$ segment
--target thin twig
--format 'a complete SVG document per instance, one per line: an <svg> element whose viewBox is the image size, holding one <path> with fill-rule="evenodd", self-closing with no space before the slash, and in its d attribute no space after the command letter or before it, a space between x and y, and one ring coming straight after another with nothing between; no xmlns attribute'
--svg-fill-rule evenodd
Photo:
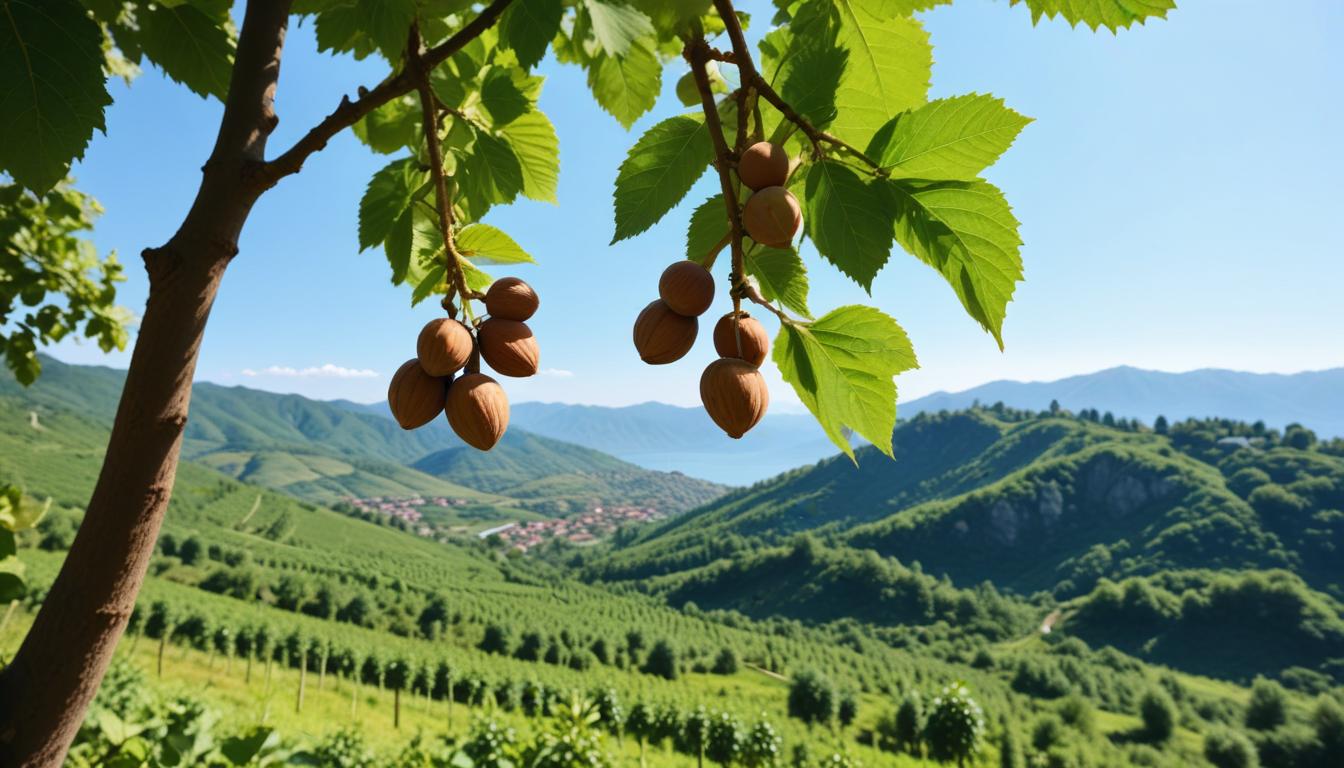
<svg viewBox="0 0 1344 768"><path fill-rule="evenodd" d="M735 294L737 285L745 281L743 266L742 227L736 189L732 180L731 169L735 159L726 141L721 120L708 77L709 46L701 36L688 41L683 50L683 55L689 63L701 97L702 107L715 152L714 165L719 176L730 228L729 233L732 258L733 290Z"/></svg>
<svg viewBox="0 0 1344 768"><path fill-rule="evenodd" d="M371 89L360 88L358 98L353 101L344 96L334 111L311 129L289 149L259 168L258 177L261 183L269 187L285 177L298 172L307 158L314 153L323 149L329 140L374 110L400 96L406 95L415 89L414 76L404 67ZM449 58L496 23L512 0L493 0L473 19L442 43L424 52L421 60L426 67L431 70Z"/></svg>
<svg viewBox="0 0 1344 768"><path fill-rule="evenodd" d="M730 0L714 0L714 5L723 21L733 48L732 62L738 67L742 87L754 88L758 94L775 107L790 122L797 126L809 138L815 150L820 150L822 144L829 144L850 153L879 175L886 175L886 170L862 151L839 138L816 127L805 117L800 114L780 96L758 71L754 63L742 27Z"/></svg>
<svg viewBox="0 0 1344 768"><path fill-rule="evenodd" d="M755 284L750 281L744 280L742 284L742 297L754 303L764 307L777 316L782 323L790 325L799 325L800 321L796 320L764 298Z"/></svg>

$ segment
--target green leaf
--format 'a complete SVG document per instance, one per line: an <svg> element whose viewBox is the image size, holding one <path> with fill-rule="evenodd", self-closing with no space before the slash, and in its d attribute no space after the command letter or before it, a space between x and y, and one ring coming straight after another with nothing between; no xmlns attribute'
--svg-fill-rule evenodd
<svg viewBox="0 0 1344 768"><path fill-rule="evenodd" d="M419 142L421 118L419 107L409 96L386 103L375 109L354 125L352 129L358 138L375 151L384 154L390 154L415 145Z"/></svg>
<svg viewBox="0 0 1344 768"><path fill-rule="evenodd" d="M658 221L682 199L709 165L714 154L708 130L702 117L694 115L681 115L662 121L645 132L631 149L621 166L616 180L614 197L616 226L613 243L643 232Z"/></svg>
<svg viewBox="0 0 1344 768"><path fill-rule="evenodd" d="M896 115L924 103L930 82L932 63L932 49L926 32L918 21L908 17L879 15L871 0L836 0L839 23L836 40L838 45L848 51L848 60L835 97L837 115L831 126L831 131L856 146L866 145L879 128Z"/></svg>
<svg viewBox="0 0 1344 768"><path fill-rule="evenodd" d="M626 56L617 58L609 55L599 55L592 63L588 71L588 85L598 103L624 127L628 129L636 119L652 108L660 93L662 68L649 42L646 38L632 46Z"/></svg>
<svg viewBox="0 0 1344 768"><path fill-rule="evenodd" d="M726 242L730 229L722 193L710 198L696 208L691 217L688 229L686 258L702 265L709 261L709 255Z"/></svg>
<svg viewBox="0 0 1344 768"><path fill-rule="evenodd" d="M852 305L839 308L810 323L784 323L775 341L773 357L782 375L817 419L829 438L853 460L854 454L844 430L852 429L888 455L892 455L892 435L896 414L896 389L893 376L918 366L913 348L906 334L893 319L873 307Z"/></svg>
<svg viewBox="0 0 1344 768"><path fill-rule="evenodd" d="M22 561L16 556L10 555L6 556L0 555L0 603L6 604L15 599L22 597L25 591L25 582L24 577L25 567ZM7 531L0 530L0 549L4 549L7 537L12 549L13 535Z"/></svg>
<svg viewBox="0 0 1344 768"><path fill-rule="evenodd" d="M212 96L222 101L226 98L230 80L236 43L226 15L223 20L213 19L196 7L185 5L173 8L159 4L136 13L140 28L139 41L144 54L168 76L202 96Z"/></svg>
<svg viewBox="0 0 1344 768"><path fill-rule="evenodd" d="M430 75L430 81L431 89L436 97L447 107L456 109L461 107L467 96L468 78L460 77L451 69L451 61L433 69Z"/></svg>
<svg viewBox="0 0 1344 768"><path fill-rule="evenodd" d="M868 147L867 154L889 170L893 177L939 180L973 180L1011 146L1017 135L1032 120L1008 108L1001 99L986 95L971 94L931 102L895 118L880 129Z"/></svg>
<svg viewBox="0 0 1344 768"><path fill-rule="evenodd" d="M488 132L473 128L475 139L470 153L466 155L456 178L462 191L466 193L466 203L472 220L479 220L492 205L512 202L523 189L523 172L519 159L507 141Z"/></svg>
<svg viewBox="0 0 1344 768"><path fill-rule="evenodd" d="M469 289L473 291L484 292L495 280L491 275L468 263L463 265L464 275L466 281Z"/></svg>
<svg viewBox="0 0 1344 768"><path fill-rule="evenodd" d="M593 33L600 48L610 56L623 57L630 51L633 44L639 39L654 33L654 28L649 18L636 8L598 0L585 0L584 4L589 14Z"/></svg>
<svg viewBox="0 0 1344 768"><path fill-rule="evenodd" d="M1024 2L1031 10L1033 23L1038 23L1042 17L1053 18L1058 15L1064 17L1073 27L1082 22L1094 30L1103 26L1115 33L1119 28L1127 28L1136 23L1142 24L1147 18L1165 18L1168 11L1175 9L1176 0L1010 0L1011 6Z"/></svg>
<svg viewBox="0 0 1344 768"><path fill-rule="evenodd" d="M412 293L412 306L416 306L429 296L446 291L445 276L446 271L443 264L435 264L424 273L416 283Z"/></svg>
<svg viewBox="0 0 1344 768"><path fill-rule="evenodd" d="M352 53L356 59L364 59L376 50L376 44L365 31L365 22L361 8L356 5L338 5L317 14L314 26L319 51L348 52Z"/></svg>
<svg viewBox="0 0 1344 768"><path fill-rule="evenodd" d="M82 157L95 129L105 131L103 109L112 102L105 86L101 30L77 0L0 0L0 101L0 171L9 173L18 184L41 194L50 189L68 173L71 162Z"/></svg>
<svg viewBox="0 0 1344 768"><path fill-rule="evenodd" d="M1018 223L1002 193L994 186L985 181L924 183L891 181L888 188L896 204L895 236L904 248L940 272L950 283L968 313L990 332L1002 350L1002 324L1017 282L1023 278Z"/></svg>
<svg viewBox="0 0 1344 768"><path fill-rule="evenodd" d="M280 742L280 737L272 728L264 727L257 727L246 735L227 738L221 743L220 751L235 766L249 765L265 750L277 746Z"/></svg>
<svg viewBox="0 0 1344 768"><path fill-rule="evenodd" d="M405 210L397 219L383 243L385 254L392 269L392 282L395 286L406 280L415 244L415 209Z"/></svg>
<svg viewBox="0 0 1344 768"><path fill-rule="evenodd" d="M836 94L848 60L848 52L828 42L824 36L818 37L809 34L804 20L803 33L799 35L789 27L782 27L771 32L761 43L763 75L767 80L777 83L777 89L784 100L816 126L825 127L836 117ZM783 116L770 107L764 111L771 117L766 122L766 135L773 135L777 127L784 124Z"/></svg>
<svg viewBox="0 0 1344 768"><path fill-rule="evenodd" d="M791 248L787 249L771 248L757 244L744 254L744 267L747 274L755 278L765 299L780 302L786 308L805 317L812 317L806 302L809 288L806 269L798 252Z"/></svg>
<svg viewBox="0 0 1344 768"><path fill-rule="evenodd" d="M0 491L0 528L11 533L35 528L51 507L52 502L50 498L40 504L25 497L21 490L13 486L1 486Z"/></svg>
<svg viewBox="0 0 1344 768"><path fill-rule="evenodd" d="M503 128L500 132L514 152L519 163L523 178L522 194L531 199L556 204L559 167L559 143L553 126L545 114L539 111L531 111L519 117Z"/></svg>
<svg viewBox="0 0 1344 768"><path fill-rule="evenodd" d="M428 174L421 170L415 158L404 158L391 162L372 177L360 202L359 217L359 242L361 251L378 244L387 239L397 221L411 206L417 192L425 183Z"/></svg>
<svg viewBox="0 0 1344 768"><path fill-rule="evenodd" d="M373 42L387 60L395 65L399 65L404 51L410 24L415 20L417 13L416 0L357 0L357 7L362 30Z"/></svg>
<svg viewBox="0 0 1344 768"><path fill-rule="evenodd" d="M804 216L809 234L822 256L870 292L873 279L887 261L893 240L891 206L881 180L865 180L849 167L837 161L825 160L812 165L808 172L805 185Z"/></svg>
<svg viewBox="0 0 1344 768"><path fill-rule="evenodd" d="M500 67L491 67L486 73L480 91L481 104L488 113L493 126L499 128L504 126L533 109L532 103L523 93L515 83L513 77L508 68Z"/></svg>
<svg viewBox="0 0 1344 768"><path fill-rule="evenodd" d="M521 67L528 69L534 67L544 56L549 45L559 31L564 9L562 0L528 0L524 2L514 2L500 20L501 39L514 51Z"/></svg>
<svg viewBox="0 0 1344 768"><path fill-rule="evenodd" d="M456 234L455 241L460 253L476 262L503 264L524 263L534 263L534 259L516 242L508 234L497 228L488 224L478 223L466 226Z"/></svg>

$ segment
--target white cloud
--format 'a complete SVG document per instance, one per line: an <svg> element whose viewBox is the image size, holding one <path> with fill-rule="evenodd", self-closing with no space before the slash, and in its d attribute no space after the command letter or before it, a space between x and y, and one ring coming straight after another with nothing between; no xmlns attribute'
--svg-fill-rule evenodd
<svg viewBox="0 0 1344 768"><path fill-rule="evenodd" d="M573 371L555 368L548 368L539 371L539 375L556 378L571 378L575 375Z"/></svg>
<svg viewBox="0 0 1344 768"><path fill-rule="evenodd" d="M272 366L259 370L247 368L241 371L242 375L248 377L320 378L374 378L380 376L377 372L370 369L360 369L348 368L328 363L320 366L313 366L300 369L286 366Z"/></svg>

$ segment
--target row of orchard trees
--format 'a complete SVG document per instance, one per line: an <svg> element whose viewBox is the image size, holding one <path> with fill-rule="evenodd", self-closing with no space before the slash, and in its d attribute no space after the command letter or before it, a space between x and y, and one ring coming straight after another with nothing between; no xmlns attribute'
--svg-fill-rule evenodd
<svg viewBox="0 0 1344 768"><path fill-rule="evenodd" d="M389 643L372 643L351 638L303 632L292 624L282 629L264 621L239 621L239 615L213 615L166 600L156 600L131 619L132 644L144 637L157 642L157 670L160 675L172 643L208 654L211 670L221 663L227 675L239 664L246 684L256 675L269 687L276 664L298 672L294 705L301 712L311 675L320 690L330 681L350 688L352 716L357 705L359 684L392 693L393 726L400 727L404 696L446 704L446 728L453 729L454 704L516 712L532 717L560 716L575 695L572 675L566 680L544 674L517 677L444 657L429 660ZM763 716L747 721L734 712L639 699L626 709L616 688L603 685L588 691L600 726L619 738L635 739L642 754L646 746L661 747L721 765L740 765L752 768L776 764L782 757L782 739L774 724ZM969 757L979 749L985 729L982 713L963 686L951 686L932 700L918 732L930 755L952 760ZM840 691L822 674L804 669L790 683L788 714L804 723L850 725L857 715L858 699L852 691ZM815 744L795 743L795 761L809 762ZM658 658L656 645L649 655Z"/></svg>
<svg viewBox="0 0 1344 768"><path fill-rule="evenodd" d="M558 680L518 679L459 664L444 658L431 661L370 644L359 645L290 628L285 632L265 622L239 623L232 617L215 617L163 600L155 600L145 611L137 610L131 621L132 645L144 638L157 642L157 673L161 675L172 644L206 653L212 670L222 662L226 675L238 664L247 684L256 676L269 687L276 664L299 672L294 707L301 711L310 674L320 690L331 679L350 688L352 712L358 699L357 685L373 686L392 693L394 726L400 727L403 696L445 703L448 728L452 729L454 704L518 712L530 717L554 717L562 714L576 693ZM722 765L766 766L775 764L781 753L781 739L774 725L763 717L747 723L733 713L697 707L688 709L669 702L638 701L626 709L618 692L612 687L598 687L588 694L602 728L619 737L635 739L643 752L645 746L662 747Z"/></svg>

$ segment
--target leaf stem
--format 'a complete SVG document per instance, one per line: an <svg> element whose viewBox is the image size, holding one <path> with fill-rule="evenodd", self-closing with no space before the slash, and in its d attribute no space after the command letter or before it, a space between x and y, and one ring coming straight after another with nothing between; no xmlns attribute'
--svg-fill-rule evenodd
<svg viewBox="0 0 1344 768"><path fill-rule="evenodd" d="M714 5L724 24L733 48L732 53L712 52L710 58L735 64L739 68L741 87L754 89L758 94L780 111L784 117L803 131L819 153L823 144L829 144L858 158L875 174L885 176L887 171L863 152L839 138L816 127L782 98L758 71L752 58L743 29L730 0L714 0Z"/></svg>

